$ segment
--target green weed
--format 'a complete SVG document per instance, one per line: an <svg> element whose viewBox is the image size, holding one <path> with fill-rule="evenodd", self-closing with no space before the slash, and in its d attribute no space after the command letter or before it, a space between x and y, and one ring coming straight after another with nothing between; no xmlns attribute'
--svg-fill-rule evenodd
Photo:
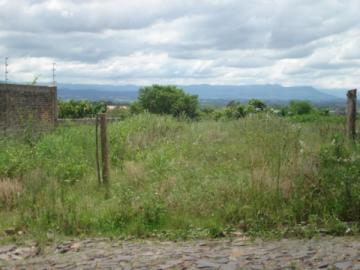
<svg viewBox="0 0 360 270"><path fill-rule="evenodd" d="M324 228L331 234L346 234L346 222L358 224L360 220L360 170L359 149L350 145L340 136L343 124L339 121L298 122L264 113L257 113L238 120L221 121L207 120L193 122L178 120L169 116L142 114L130 117L121 122L109 124L109 135L111 168L110 191L97 185L96 175L94 127L89 125L59 127L53 132L33 139L30 145L25 139L0 138L0 179L14 182L21 190L18 195L1 200L0 217L6 215L9 219L0 218L0 229L12 226L34 236L51 234L68 235L107 235L169 238L220 237L239 230L251 235L285 235L310 236Z"/></svg>

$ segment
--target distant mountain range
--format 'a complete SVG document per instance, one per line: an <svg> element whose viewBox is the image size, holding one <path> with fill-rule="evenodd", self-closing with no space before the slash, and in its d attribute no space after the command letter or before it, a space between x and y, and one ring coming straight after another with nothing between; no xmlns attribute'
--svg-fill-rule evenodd
<svg viewBox="0 0 360 270"><path fill-rule="evenodd" d="M190 85L186 86L178 86L188 93L198 95L202 102L214 103L225 102L232 100L246 101L253 98L260 99L272 103L285 103L291 100L308 100L314 103L322 104L343 103L345 98L345 91L337 90L320 90L307 86L286 87L279 85L242 85L238 86L232 85ZM62 99L85 99L94 101L99 100L118 102L130 102L136 100L140 86L132 85L100 85L66 84L58 84L58 96Z"/></svg>

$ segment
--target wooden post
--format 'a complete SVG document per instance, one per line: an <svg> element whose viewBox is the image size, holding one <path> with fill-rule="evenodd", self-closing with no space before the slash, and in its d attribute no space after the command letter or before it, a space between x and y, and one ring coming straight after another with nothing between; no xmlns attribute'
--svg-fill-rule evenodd
<svg viewBox="0 0 360 270"><path fill-rule="evenodd" d="M356 118L357 108L356 110L357 102L357 90L355 89L353 90L349 90L347 93L347 135L349 139L354 140L355 140L356 134Z"/></svg>
<svg viewBox="0 0 360 270"><path fill-rule="evenodd" d="M98 135L99 131L99 117L100 116L96 115L95 129L95 133L96 149L96 164L97 172L98 184L100 185L102 183L100 169L99 151L99 140Z"/></svg>
<svg viewBox="0 0 360 270"><path fill-rule="evenodd" d="M104 184L108 184L109 182L109 157L108 153L109 153L108 149L107 132L107 122L106 115L107 114L104 113L100 114L100 133L101 147L102 167L102 179Z"/></svg>

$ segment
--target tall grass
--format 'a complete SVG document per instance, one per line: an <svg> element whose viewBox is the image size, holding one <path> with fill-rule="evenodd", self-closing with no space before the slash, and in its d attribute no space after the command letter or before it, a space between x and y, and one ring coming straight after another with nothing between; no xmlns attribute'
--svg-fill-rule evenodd
<svg viewBox="0 0 360 270"><path fill-rule="evenodd" d="M8 217L0 220L0 229L11 225L31 234L53 232L67 235L98 234L147 236L154 233L169 232L184 236L191 235L195 231L216 236L230 230L240 230L250 233L293 230L300 224L311 224L317 228L341 224L340 221L360 221L360 195L358 150L351 149L339 135L344 127L338 122L298 123L265 114L253 115L237 121L207 121L195 122L179 121L171 117L143 114L109 125L109 136L111 160L111 181L109 193L103 188L98 186L96 178L94 127L86 125L60 128L33 140L2 138L0 144L0 194L16 192L16 196L0 195L0 211Z"/></svg>

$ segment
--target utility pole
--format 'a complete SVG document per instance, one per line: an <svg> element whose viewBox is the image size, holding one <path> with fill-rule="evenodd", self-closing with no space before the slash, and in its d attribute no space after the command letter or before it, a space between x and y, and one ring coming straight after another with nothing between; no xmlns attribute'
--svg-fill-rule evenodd
<svg viewBox="0 0 360 270"><path fill-rule="evenodd" d="M56 64L54 61L53 66L53 84L55 87L56 83L55 79L56 77L56 73L55 75L56 69Z"/></svg>
<svg viewBox="0 0 360 270"><path fill-rule="evenodd" d="M9 83L8 82L8 57L5 57L5 84Z"/></svg>

